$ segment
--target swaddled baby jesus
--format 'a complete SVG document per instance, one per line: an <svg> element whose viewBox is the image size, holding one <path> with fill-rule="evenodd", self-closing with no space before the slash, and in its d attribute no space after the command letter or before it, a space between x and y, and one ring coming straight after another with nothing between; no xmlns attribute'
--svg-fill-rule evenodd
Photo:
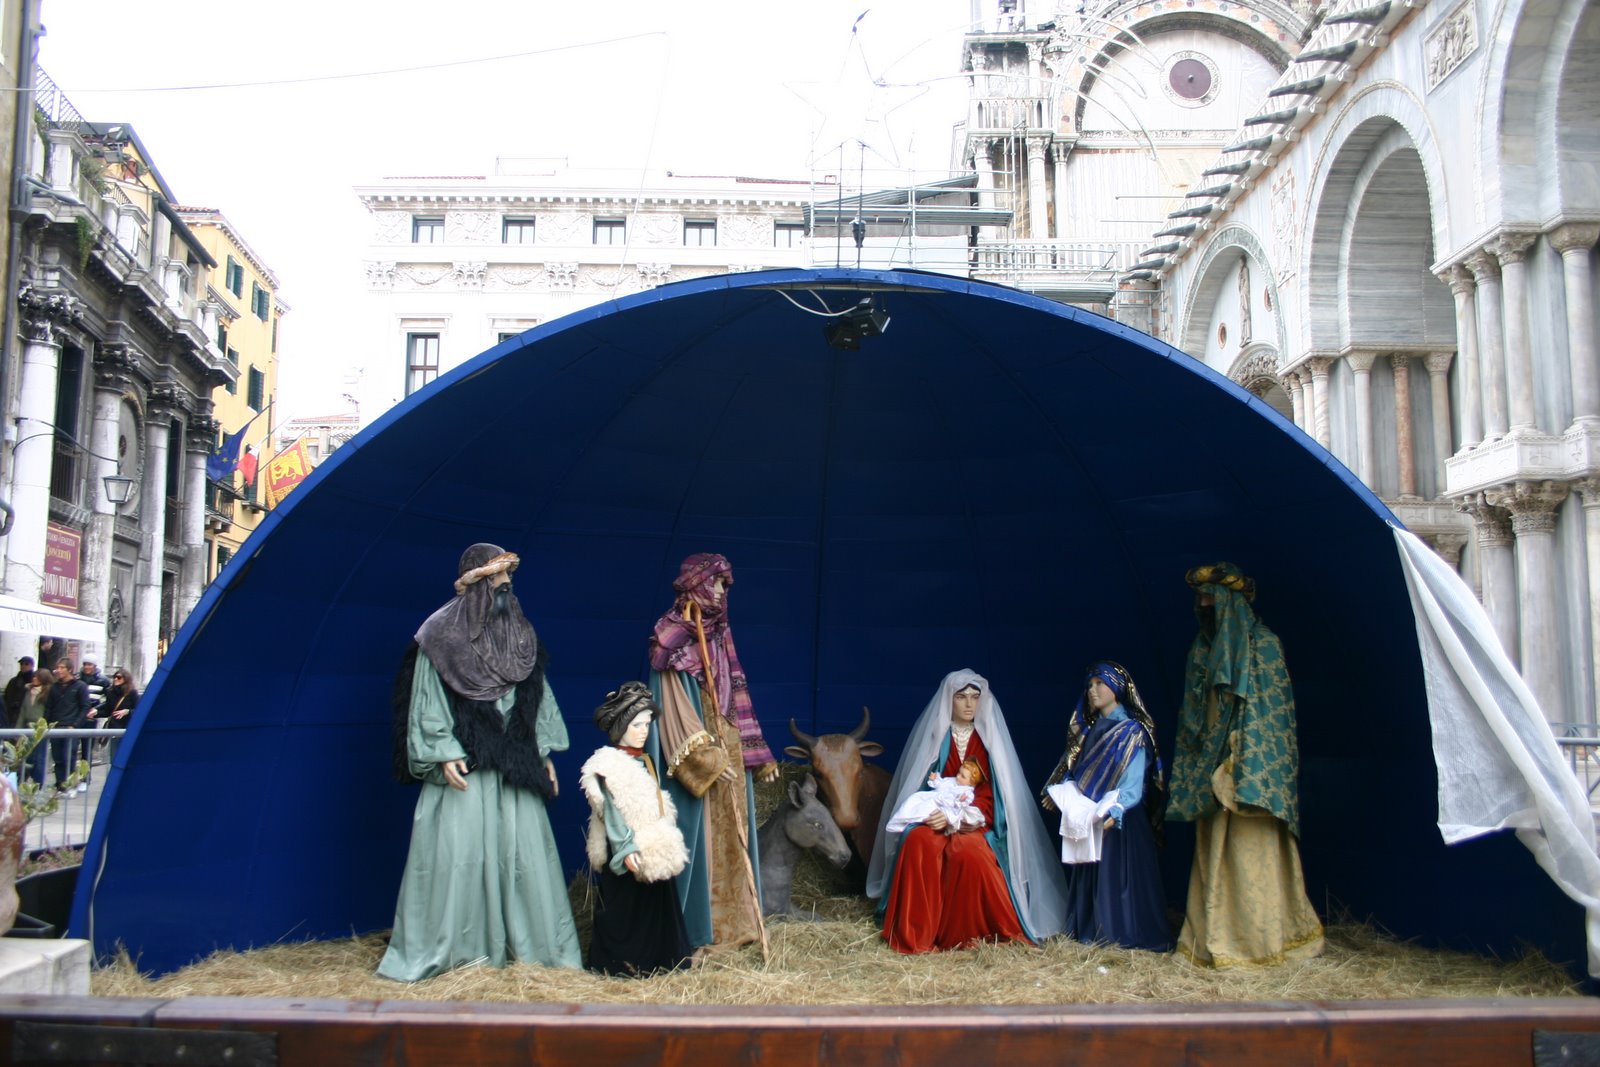
<svg viewBox="0 0 1600 1067"><path fill-rule="evenodd" d="M965 829L982 828L986 820L981 810L974 806L975 787L983 782L984 774L976 760L969 759L962 762L955 777L946 779L930 771L926 789L911 794L894 813L887 825L887 832L898 833L924 822L935 811L943 813L947 821L944 833L953 834Z"/></svg>

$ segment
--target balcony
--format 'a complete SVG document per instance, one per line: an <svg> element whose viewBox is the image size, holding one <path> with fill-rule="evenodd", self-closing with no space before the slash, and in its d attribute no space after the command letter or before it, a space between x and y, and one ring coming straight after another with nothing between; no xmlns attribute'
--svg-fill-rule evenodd
<svg viewBox="0 0 1600 1067"><path fill-rule="evenodd" d="M1006 285L1052 299L1070 302L1106 302L1117 290L1117 277L1133 263L1141 242L1098 241L1094 242L1045 240L983 243L973 249L973 276L978 279Z"/></svg>
<svg viewBox="0 0 1600 1067"><path fill-rule="evenodd" d="M969 104L967 135L1009 135L1026 132L1051 133L1058 128L1057 101L1048 95L1024 95L1020 96L987 96L973 98Z"/></svg>

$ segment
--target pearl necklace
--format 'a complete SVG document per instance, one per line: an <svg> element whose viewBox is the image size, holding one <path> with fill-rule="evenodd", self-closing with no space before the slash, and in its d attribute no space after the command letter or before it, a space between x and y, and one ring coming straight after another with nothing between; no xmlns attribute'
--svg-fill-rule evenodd
<svg viewBox="0 0 1600 1067"><path fill-rule="evenodd" d="M952 740L956 747L959 757L964 760L969 742L975 730L975 724L958 725L952 723L951 730Z"/></svg>

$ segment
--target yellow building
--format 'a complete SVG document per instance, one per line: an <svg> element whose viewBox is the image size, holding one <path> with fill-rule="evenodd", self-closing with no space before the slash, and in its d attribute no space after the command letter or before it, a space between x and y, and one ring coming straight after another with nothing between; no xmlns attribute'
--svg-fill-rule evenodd
<svg viewBox="0 0 1600 1067"><path fill-rule="evenodd" d="M266 515L267 504L256 472L272 457L273 403L277 387L279 319L287 309L277 298L278 279L219 210L183 207L176 210L216 262L206 278L204 298L216 308L216 329L210 343L237 369L237 381L213 389L217 447L226 455L226 439L242 430L237 467L220 480L208 480L206 513L207 581L213 580Z"/></svg>

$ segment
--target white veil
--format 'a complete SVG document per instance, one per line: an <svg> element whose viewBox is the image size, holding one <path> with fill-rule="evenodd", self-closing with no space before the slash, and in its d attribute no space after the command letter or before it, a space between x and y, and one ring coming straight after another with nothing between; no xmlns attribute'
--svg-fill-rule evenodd
<svg viewBox="0 0 1600 1067"><path fill-rule="evenodd" d="M1007 875L1024 928L1035 941L1063 932L1066 920L1066 888L1057 845L1050 838L1033 792L1029 788L1002 713L986 679L967 668L949 673L910 731L884 803L873 853L868 867L867 896L880 900L888 893L902 833L889 834L885 825L908 795L925 787L928 772L947 742L955 693L971 684L982 692L974 724L990 758L998 814L1003 809L1007 827L1006 850Z"/></svg>

